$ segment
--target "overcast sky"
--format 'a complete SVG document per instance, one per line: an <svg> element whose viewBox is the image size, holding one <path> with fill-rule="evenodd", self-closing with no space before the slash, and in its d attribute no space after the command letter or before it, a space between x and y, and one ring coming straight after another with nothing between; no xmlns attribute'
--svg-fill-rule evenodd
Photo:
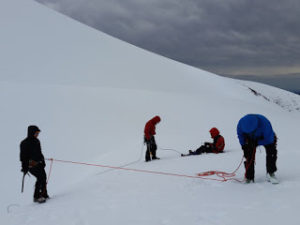
<svg viewBox="0 0 300 225"><path fill-rule="evenodd" d="M218 74L237 75L286 75L299 81L300 77L300 0L36 0L97 29L133 44L168 57ZM294 80L291 84L296 87Z"/></svg>

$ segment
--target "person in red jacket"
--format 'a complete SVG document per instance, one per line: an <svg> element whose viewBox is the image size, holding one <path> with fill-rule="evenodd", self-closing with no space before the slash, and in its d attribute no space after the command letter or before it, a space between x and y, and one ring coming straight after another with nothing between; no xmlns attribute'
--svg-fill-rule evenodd
<svg viewBox="0 0 300 225"><path fill-rule="evenodd" d="M210 129L211 138L213 139L213 143L207 142L206 142L196 150L195 151L189 150L189 154L181 154L181 156L194 155L198 155L204 153L217 153L215 154L221 153L223 152L225 145L225 141L223 136L222 136L217 128L214 127Z"/></svg>
<svg viewBox="0 0 300 225"><path fill-rule="evenodd" d="M145 157L145 161L147 162L152 160L159 159L156 155L157 146L155 140L154 136L156 133L156 126L161 120L159 116L156 116L154 117L146 123L144 131L144 141L147 145L147 148Z"/></svg>

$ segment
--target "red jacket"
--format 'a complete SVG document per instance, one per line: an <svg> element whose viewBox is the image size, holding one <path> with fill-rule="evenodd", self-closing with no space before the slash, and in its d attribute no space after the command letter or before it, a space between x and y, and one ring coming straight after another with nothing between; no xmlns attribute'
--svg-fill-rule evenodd
<svg viewBox="0 0 300 225"><path fill-rule="evenodd" d="M155 129L156 129L155 125L161 121L161 120L159 116L155 116L155 117L148 121L145 126L144 133L146 140L150 140L151 137L156 134Z"/></svg>
<svg viewBox="0 0 300 225"><path fill-rule="evenodd" d="M222 135L221 137L219 130L215 127L210 130L211 137L215 140L214 141L211 145L213 153L219 153L223 152L225 145L225 141L223 137Z"/></svg>

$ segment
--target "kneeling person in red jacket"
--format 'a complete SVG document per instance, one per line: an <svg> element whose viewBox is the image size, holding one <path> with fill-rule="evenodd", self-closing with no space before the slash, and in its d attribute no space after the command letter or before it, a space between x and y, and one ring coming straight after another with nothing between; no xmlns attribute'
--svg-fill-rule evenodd
<svg viewBox="0 0 300 225"><path fill-rule="evenodd" d="M180 155L183 156L194 155L198 155L204 153L222 153L224 149L225 145L225 142L223 136L222 136L217 128L214 127L210 129L211 138L213 139L213 143L206 142L196 150L195 151L189 150L189 154L186 155L182 154Z"/></svg>
<svg viewBox="0 0 300 225"><path fill-rule="evenodd" d="M156 126L161 120L159 116L155 116L155 117L148 121L145 126L144 133L144 141L147 145L147 148L145 157L145 161L147 162L152 160L159 159L156 155L157 146L155 140L154 136L156 133Z"/></svg>

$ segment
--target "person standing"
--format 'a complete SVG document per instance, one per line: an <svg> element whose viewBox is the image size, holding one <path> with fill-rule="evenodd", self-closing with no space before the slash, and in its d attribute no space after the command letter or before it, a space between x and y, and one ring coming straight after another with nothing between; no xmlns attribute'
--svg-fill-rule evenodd
<svg viewBox="0 0 300 225"><path fill-rule="evenodd" d="M255 168L255 159L256 147L262 145L265 147L266 153L266 160L267 180L273 183L278 183L275 173L277 170L276 164L277 158L277 138L273 130L272 126L270 122L267 118L262 115L258 114L248 114L241 118L238 123L237 128L237 135L246 159L245 163L244 161L246 171L245 173L246 183L254 182Z"/></svg>
<svg viewBox="0 0 300 225"><path fill-rule="evenodd" d="M41 150L41 146L38 137L40 130L37 126L32 125L28 127L28 133L26 138L21 142L20 147L20 160L22 164L22 171L24 175L29 172L36 177L36 181L34 195L34 202L43 203L49 198L46 185L47 179L45 169L46 164L45 163L44 157Z"/></svg>
<svg viewBox="0 0 300 225"><path fill-rule="evenodd" d="M156 126L161 120L162 119L158 116L156 116L154 117L146 123L144 130L144 142L146 143L147 147L145 158L146 163L147 162L152 160L159 159L156 155L157 146L156 143L154 136L156 133Z"/></svg>

